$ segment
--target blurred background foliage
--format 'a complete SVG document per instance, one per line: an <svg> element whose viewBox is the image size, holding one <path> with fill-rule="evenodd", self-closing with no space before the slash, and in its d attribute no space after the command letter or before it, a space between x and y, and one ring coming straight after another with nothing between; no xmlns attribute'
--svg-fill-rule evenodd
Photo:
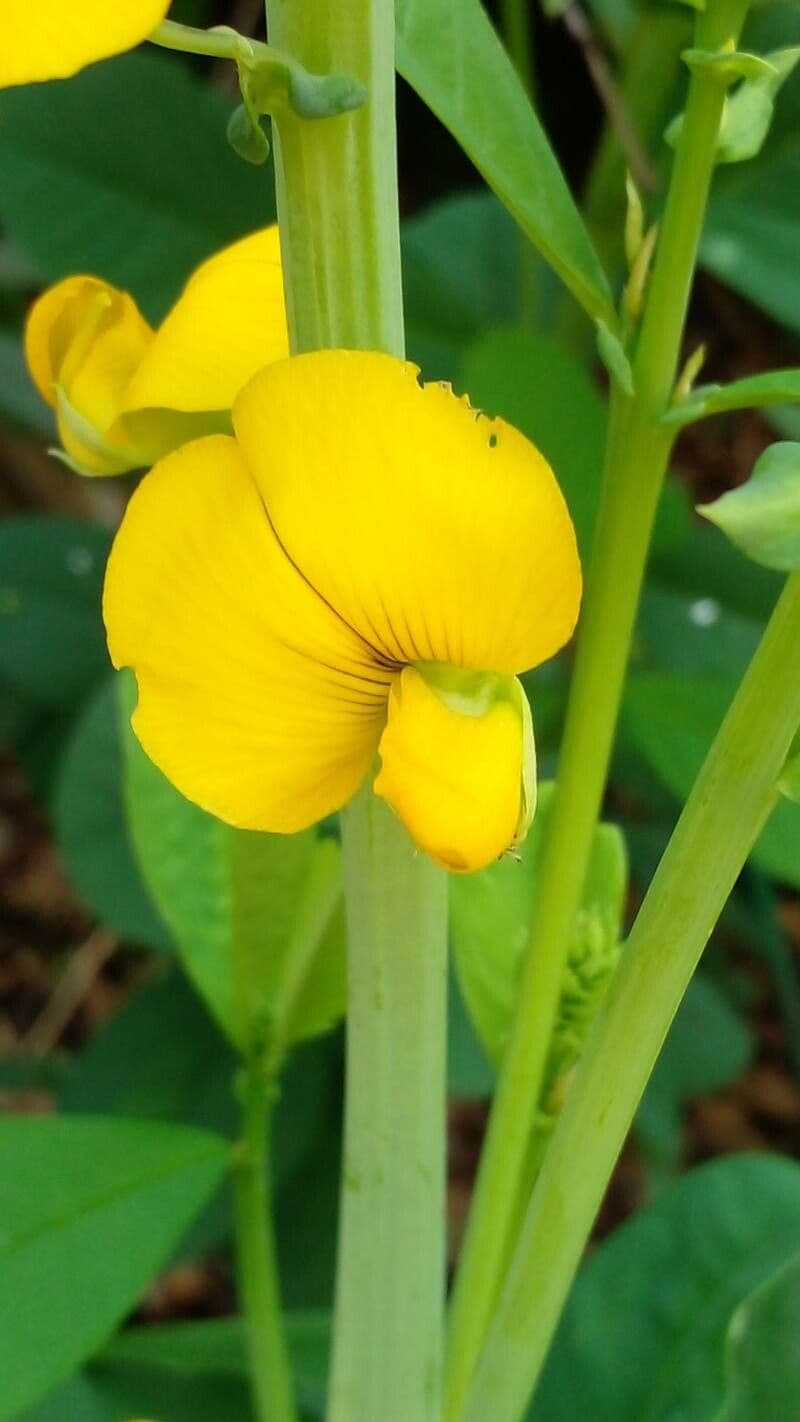
<svg viewBox="0 0 800 1422"><path fill-rule="evenodd" d="M25 1321L36 1346L4 1361L19 1381L0 1397L0 1417L29 1422L117 1422L136 1414L177 1422L244 1422L250 1414L230 1266L231 1207L224 1162L208 1141L235 1134L234 1050L212 971L245 940L216 904L196 903L169 844L151 845L126 822L123 725L99 617L104 560L133 479L81 481L45 454L55 431L25 372L20 339L26 307L44 284L81 270L129 288L151 320L163 314L193 267L222 244L274 218L271 171L244 165L226 145L225 124L235 99L227 67L144 51L92 68L71 82L4 92L0 101L0 669L0 1101L10 1116L104 1117L77 1126L46 1159L17 1132L5 1153L0 1198L39 1240L0 1283L0 1301ZM547 1422L574 1417L577 1397L594 1418L738 1422L795 1417L800 1360L800 808L784 800L762 835L670 1034L607 1198L593 1251L578 1281L532 1418ZM408 349L428 377L449 379L486 410L507 416L541 446L563 481L584 551L589 547L604 436L604 389L585 321L443 129L402 82L398 97ZM707 421L681 436L657 528L605 813L624 830L630 862L629 922L770 610L780 579L746 561L692 507L741 482L775 435L800 439L800 412L789 407ZM597 0L548 18L531 4L537 107L611 274L619 279L626 163L657 215L668 153L661 134L679 108L690 12L676 4ZM758 158L717 172L686 346L708 346L705 380L722 380L800 361L800 67L781 92L771 133ZM342 1036L335 1029L292 1051L278 1111L275 1167L282 1271L303 1408L310 1419L322 1416L334 1254L342 1076ZM494 1078L453 978L450 1016L451 1248L456 1251ZM566 691L568 653L528 678L544 774L553 772ZM744 42L760 52L800 42L800 7L786 3L756 8ZM182 0L172 17L256 31L261 4ZM458 916L475 942L496 935L502 912L492 891L472 896ZM333 901L318 940L326 962L341 962L342 926ZM96 1164L91 1199L69 1186L88 1151ZM275 898L258 907L252 930L281 934ZM282 884L311 871L287 862L274 871ZM186 837L214 833L187 809ZM67 1204L68 1219L47 1209L48 1190ZM332 978L322 1016L338 1017Z"/></svg>

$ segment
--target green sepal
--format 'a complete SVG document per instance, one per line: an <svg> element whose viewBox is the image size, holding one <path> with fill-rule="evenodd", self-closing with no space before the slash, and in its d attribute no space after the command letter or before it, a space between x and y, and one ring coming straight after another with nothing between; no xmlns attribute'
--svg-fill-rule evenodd
<svg viewBox="0 0 800 1422"><path fill-rule="evenodd" d="M769 447L757 462L747 483L709 504L698 506L698 512L719 526L739 549L755 561L771 568L786 572L800 568L800 443L778 442Z"/></svg>
<svg viewBox="0 0 800 1422"><path fill-rule="evenodd" d="M768 56L771 72L746 79L727 100L718 141L716 157L719 163L732 163L750 159L759 153L769 132L773 116L777 94L794 69L800 57L800 46L773 52Z"/></svg>
<svg viewBox="0 0 800 1422"><path fill-rule="evenodd" d="M702 71L709 73L728 86L740 79L755 80L776 74L771 60L750 52L723 49L715 52L692 48L683 52L682 59L693 72Z"/></svg>
<svg viewBox="0 0 800 1422"><path fill-rule="evenodd" d="M603 363L611 377L620 387L626 396L633 398L635 392L632 368L621 341L603 320L597 322L597 349Z"/></svg>

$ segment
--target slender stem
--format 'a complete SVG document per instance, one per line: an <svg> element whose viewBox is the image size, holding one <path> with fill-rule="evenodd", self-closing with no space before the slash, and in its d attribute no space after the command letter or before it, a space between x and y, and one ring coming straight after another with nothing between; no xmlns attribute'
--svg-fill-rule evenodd
<svg viewBox="0 0 800 1422"><path fill-rule="evenodd" d="M329 1422L439 1422L442 1329L444 1290L446 876L419 854L385 805L366 788L342 816L346 877L349 987L345 1151ZM270 38L312 71L351 73L368 86L368 104L353 114L311 125L286 112L277 125L278 204L290 334L293 351L340 346L404 353L394 102L394 11L392 0L269 0Z"/></svg>
<svg viewBox="0 0 800 1422"><path fill-rule="evenodd" d="M235 61L244 55L270 57L272 52L267 45L221 28L216 30L205 30L166 20L161 22L148 37L150 43L174 51Z"/></svg>
<svg viewBox="0 0 800 1422"><path fill-rule="evenodd" d="M347 1120L334 1353L329 1411L331 1422L439 1422L441 1401L440 1384L444 1302L444 1052L446 907L442 872L420 857L392 813L367 788L346 812L344 844L349 923Z"/></svg>
<svg viewBox="0 0 800 1422"><path fill-rule="evenodd" d="M535 92L535 76L533 60L533 0L501 0L501 23L505 44L528 94L533 99Z"/></svg>
<svg viewBox="0 0 800 1422"><path fill-rule="evenodd" d="M559 999L571 929L578 906L605 784L647 553L671 443L668 432L657 425L673 387L724 101L724 88L708 72L693 74L634 365L635 399L615 391L612 401L603 486L554 801L541 872L541 884L520 983L516 1013L501 1072L484 1149L452 1306L445 1415L452 1422L461 1417L465 1397L507 1262L521 1192L531 1187L524 1170ZM715 50L738 35L747 0L712 0L698 19L697 47Z"/></svg>
<svg viewBox="0 0 800 1422"><path fill-rule="evenodd" d="M241 1079L241 1143L234 1174L236 1252L240 1300L244 1318L253 1394L258 1422L298 1422L282 1318L279 1279L268 1177L268 1135L273 1096L271 1085L260 1070L244 1068Z"/></svg>
<svg viewBox="0 0 800 1422"><path fill-rule="evenodd" d="M564 1301L610 1175L663 1040L706 943L752 847L778 797L777 783L800 721L800 573L788 581L758 649L704 765L641 908L611 987L594 1025L527 1212L524 1227L464 1415L466 1422L518 1422L543 1362Z"/></svg>

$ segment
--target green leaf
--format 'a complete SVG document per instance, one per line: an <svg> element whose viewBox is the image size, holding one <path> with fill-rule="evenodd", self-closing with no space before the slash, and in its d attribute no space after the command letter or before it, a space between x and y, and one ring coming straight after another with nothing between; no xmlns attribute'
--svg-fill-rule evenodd
<svg viewBox="0 0 800 1422"><path fill-rule="evenodd" d="M743 485L723 495L711 504L698 505L698 512L721 528L737 547L756 562L773 569L788 572L800 567L800 443L780 442L770 446L758 460L748 481Z"/></svg>
<svg viewBox="0 0 800 1422"><path fill-rule="evenodd" d="M0 1419L13 1418L68 1375L107 1340L178 1242L188 1225L219 1185L229 1167L230 1145L218 1137L191 1129L99 1118L71 1119L14 1118L0 1121L0 1151L4 1163L0 1184L0 1314L3 1319L0 1359L3 1387L0 1399Z"/></svg>
<svg viewBox="0 0 800 1422"><path fill-rule="evenodd" d="M469 1012L489 1060L496 1066L501 1060L513 1016L518 978L534 903L539 864L552 798L552 784L539 786L539 802L533 826L520 852L520 863L507 857L478 874L454 878L451 885L451 933L458 980ZM624 842L617 827L601 824L596 833L573 938L574 957L590 942L600 953L618 944L627 877Z"/></svg>
<svg viewBox="0 0 800 1422"><path fill-rule="evenodd" d="M604 321L599 321L597 327L597 344L598 352L609 374L628 398L633 398L635 393L633 375L631 365L620 339L612 332Z"/></svg>
<svg viewBox="0 0 800 1422"><path fill-rule="evenodd" d="M591 316L616 324L606 277L557 162L517 74L479 0L400 0L397 10L397 66L402 75L451 132L518 223Z"/></svg>
<svg viewBox="0 0 800 1422"><path fill-rule="evenodd" d="M0 332L0 414L12 424L39 435L52 443L55 436L55 420L53 412L45 403L31 380L24 357L21 339L6 332Z"/></svg>
<svg viewBox="0 0 800 1422"><path fill-rule="evenodd" d="M800 268L797 262L797 233L800 220L800 67L796 67L777 95L773 120L761 152L753 160L721 169L715 181L701 247L701 260L709 270L791 330L800 332ZM793 4L754 8L748 23L747 44L764 52L798 44L797 10Z"/></svg>
<svg viewBox="0 0 800 1422"><path fill-rule="evenodd" d="M547 1366L529 1422L575 1422L575 1398L590 1399L591 1422L707 1422L716 1416L725 1392L724 1357L726 1335L736 1308L800 1246L800 1169L793 1161L765 1156L733 1156L693 1170L596 1248L579 1274ZM770 1422L792 1415L766 1411L757 1415Z"/></svg>
<svg viewBox="0 0 800 1422"><path fill-rule="evenodd" d="M488 331L467 350L461 382L475 405L512 423L537 445L554 469L574 521L582 557L588 557L600 491L607 415L604 401L582 365L548 337L521 328L505 327ZM688 536L691 528L690 507L685 492L676 481L667 481L654 539L655 556L670 552Z"/></svg>
<svg viewBox="0 0 800 1422"><path fill-rule="evenodd" d="M123 800L122 767L116 700L112 681L104 680L82 709L67 741L54 790L53 811L56 835L72 884L98 919L130 943L167 950L173 945L168 929L155 908L135 858L129 837Z"/></svg>
<svg viewBox="0 0 800 1422"><path fill-rule="evenodd" d="M724 49L714 52L697 49L687 49L681 56L691 71L704 71L712 73L723 82L732 83L739 79L753 81L775 77L775 69L768 59L748 51L735 51Z"/></svg>
<svg viewBox="0 0 800 1422"><path fill-rule="evenodd" d="M636 674L630 678L625 697L623 712L623 732L669 791L682 803L687 798L713 739L733 698L737 683L726 678L650 672ZM753 861L770 876L800 889L800 808L783 799L773 811L752 852Z"/></svg>
<svg viewBox="0 0 800 1422"><path fill-rule="evenodd" d="M494 1093L495 1074L478 1039L476 1032L466 1008L456 974L452 972L448 987L448 1015L447 1070L448 1092L453 1095L470 1099L487 1099Z"/></svg>
<svg viewBox="0 0 800 1422"><path fill-rule="evenodd" d="M795 752L788 760L779 782L779 788L782 794L795 803L800 804L800 753Z"/></svg>
<svg viewBox="0 0 800 1422"><path fill-rule="evenodd" d="M130 1422L131 1417L161 1417L177 1422L252 1422L252 1408L243 1325L236 1318L131 1328L119 1334L80 1376L50 1396L19 1422ZM326 1312L304 1313L289 1312L284 1319L302 1418L323 1422L331 1323Z"/></svg>
<svg viewBox="0 0 800 1422"><path fill-rule="evenodd" d="M785 369L743 378L724 386L714 385L699 386L682 402L672 407L662 418L662 424L680 428L704 417L729 411L783 404L785 402L800 402L800 369Z"/></svg>
<svg viewBox="0 0 800 1422"><path fill-rule="evenodd" d="M4 91L0 97L0 212L4 225L49 281L87 270L132 291L152 319L162 315L195 265L229 241L264 224L274 216L269 182L237 160L224 136L232 104L173 58L143 51L93 66L66 82L50 83L45 93L38 85Z"/></svg>
<svg viewBox="0 0 800 1422"><path fill-rule="evenodd" d="M126 766L126 797L132 837L148 885L176 941L189 974L228 1035L241 1049L265 1042L275 1063L296 1042L326 1030L343 1016L345 992L343 912L339 844L310 830L290 837L235 830L188 802L149 760L130 728L129 719L136 692L132 676L119 677L121 722Z"/></svg>
<svg viewBox="0 0 800 1422"><path fill-rule="evenodd" d="M403 277L407 341L411 358L421 365L426 379L455 379L465 348L488 326L515 319L519 299L521 244L511 218L492 193L483 191L448 197L408 220L402 225Z"/></svg>
<svg viewBox="0 0 800 1422"><path fill-rule="evenodd" d="M100 613L100 603L105 564L110 544L109 532L89 522L76 519L23 516L5 519L0 530L0 677L39 706L54 709L73 704L85 696L109 666Z"/></svg>
<svg viewBox="0 0 800 1422"><path fill-rule="evenodd" d="M704 1093L720 1090L739 1079L752 1059L754 1050L753 1037L746 1024L709 977L700 974L693 979L678 1011L647 1087L636 1118L636 1134L661 1164L675 1167L679 1163L682 1128L682 1106L688 1101Z"/></svg>
<svg viewBox="0 0 800 1422"><path fill-rule="evenodd" d="M725 1404L715 1422L755 1422L759 1419L790 1419L795 1411L800 1391L800 1252L743 1300L730 1322L727 1341L727 1391Z"/></svg>

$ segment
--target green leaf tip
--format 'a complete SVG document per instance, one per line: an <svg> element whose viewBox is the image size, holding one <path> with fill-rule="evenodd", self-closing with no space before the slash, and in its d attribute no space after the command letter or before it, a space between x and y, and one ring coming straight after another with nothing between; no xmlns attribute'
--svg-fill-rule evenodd
<svg viewBox="0 0 800 1422"><path fill-rule="evenodd" d="M749 481L740 487L723 495L713 503L698 506L698 512L718 526L743 553L762 565L781 571L790 572L800 568L800 443L778 442L769 447L757 462Z"/></svg>

